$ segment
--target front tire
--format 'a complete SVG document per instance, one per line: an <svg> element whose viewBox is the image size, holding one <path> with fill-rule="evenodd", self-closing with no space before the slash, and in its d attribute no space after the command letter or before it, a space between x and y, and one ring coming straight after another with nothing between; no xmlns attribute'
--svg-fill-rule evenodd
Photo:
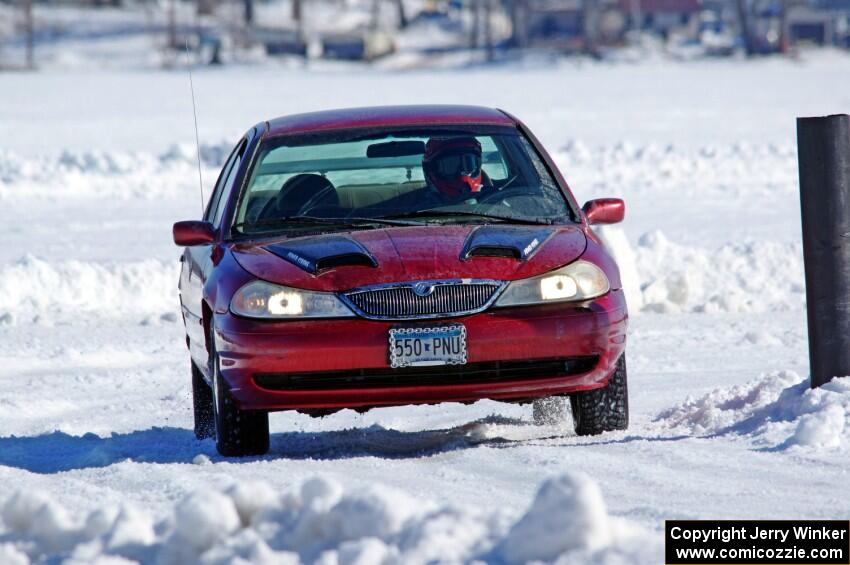
<svg viewBox="0 0 850 565"><path fill-rule="evenodd" d="M194 433L196 438L200 440L215 437L215 426L212 389L206 381L194 362L191 363L193 403L194 421Z"/></svg>
<svg viewBox="0 0 850 565"><path fill-rule="evenodd" d="M219 355L211 345L211 369L213 384L212 390L216 448L220 455L237 457L255 455L262 455L268 452L269 446L269 433L268 412L258 410L243 410L239 408L229 391L229 387L221 375Z"/></svg>
<svg viewBox="0 0 850 565"><path fill-rule="evenodd" d="M570 396L571 407L576 433L581 436L588 435L597 435L607 431L622 430L628 429L629 417L627 375L625 353L617 361L615 370L605 387L597 389L576 393Z"/></svg>

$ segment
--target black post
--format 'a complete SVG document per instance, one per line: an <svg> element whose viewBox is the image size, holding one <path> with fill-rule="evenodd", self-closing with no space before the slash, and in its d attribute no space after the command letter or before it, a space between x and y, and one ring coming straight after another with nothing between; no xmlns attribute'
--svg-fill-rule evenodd
<svg viewBox="0 0 850 565"><path fill-rule="evenodd" d="M835 377L850 375L850 116L844 114L824 117L797 118L798 157L800 185L811 379L812 388L820 386Z"/></svg>

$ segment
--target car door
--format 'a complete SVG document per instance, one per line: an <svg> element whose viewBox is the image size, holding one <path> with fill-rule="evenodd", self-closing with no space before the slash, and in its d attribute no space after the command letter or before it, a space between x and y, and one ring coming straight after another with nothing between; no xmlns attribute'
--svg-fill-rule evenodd
<svg viewBox="0 0 850 565"><path fill-rule="evenodd" d="M191 357L199 367L204 367L207 360L206 338L203 323L203 288L213 268L213 252L218 243L186 247L182 257L183 265L180 284L181 297ZM223 214L248 145L247 135L234 148L222 169L213 192L208 203L203 219L212 225L219 239Z"/></svg>

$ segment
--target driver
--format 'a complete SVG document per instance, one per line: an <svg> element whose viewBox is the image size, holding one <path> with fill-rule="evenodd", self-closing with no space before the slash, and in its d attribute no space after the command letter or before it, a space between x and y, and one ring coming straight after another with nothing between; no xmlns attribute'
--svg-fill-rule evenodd
<svg viewBox="0 0 850 565"><path fill-rule="evenodd" d="M422 167L428 184L444 202L457 203L475 199L485 184L484 174L481 167L482 161L482 150L479 141L470 135L461 137L431 138L426 144Z"/></svg>

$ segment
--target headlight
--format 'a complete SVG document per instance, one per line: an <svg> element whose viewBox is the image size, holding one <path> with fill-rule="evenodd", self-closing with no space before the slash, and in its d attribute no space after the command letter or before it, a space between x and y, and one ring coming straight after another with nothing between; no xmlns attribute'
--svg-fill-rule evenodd
<svg viewBox="0 0 850 565"><path fill-rule="evenodd" d="M279 319L354 317L354 313L340 301L334 293L308 291L286 287L258 280L248 283L238 290L232 298L230 308L233 313L242 316L253 318Z"/></svg>
<svg viewBox="0 0 850 565"><path fill-rule="evenodd" d="M514 306L569 301L581 301L591 299L605 294L610 288L609 282L603 271L594 264L584 261L577 261L564 267L536 277L514 281L510 283L495 304L496 307Z"/></svg>

